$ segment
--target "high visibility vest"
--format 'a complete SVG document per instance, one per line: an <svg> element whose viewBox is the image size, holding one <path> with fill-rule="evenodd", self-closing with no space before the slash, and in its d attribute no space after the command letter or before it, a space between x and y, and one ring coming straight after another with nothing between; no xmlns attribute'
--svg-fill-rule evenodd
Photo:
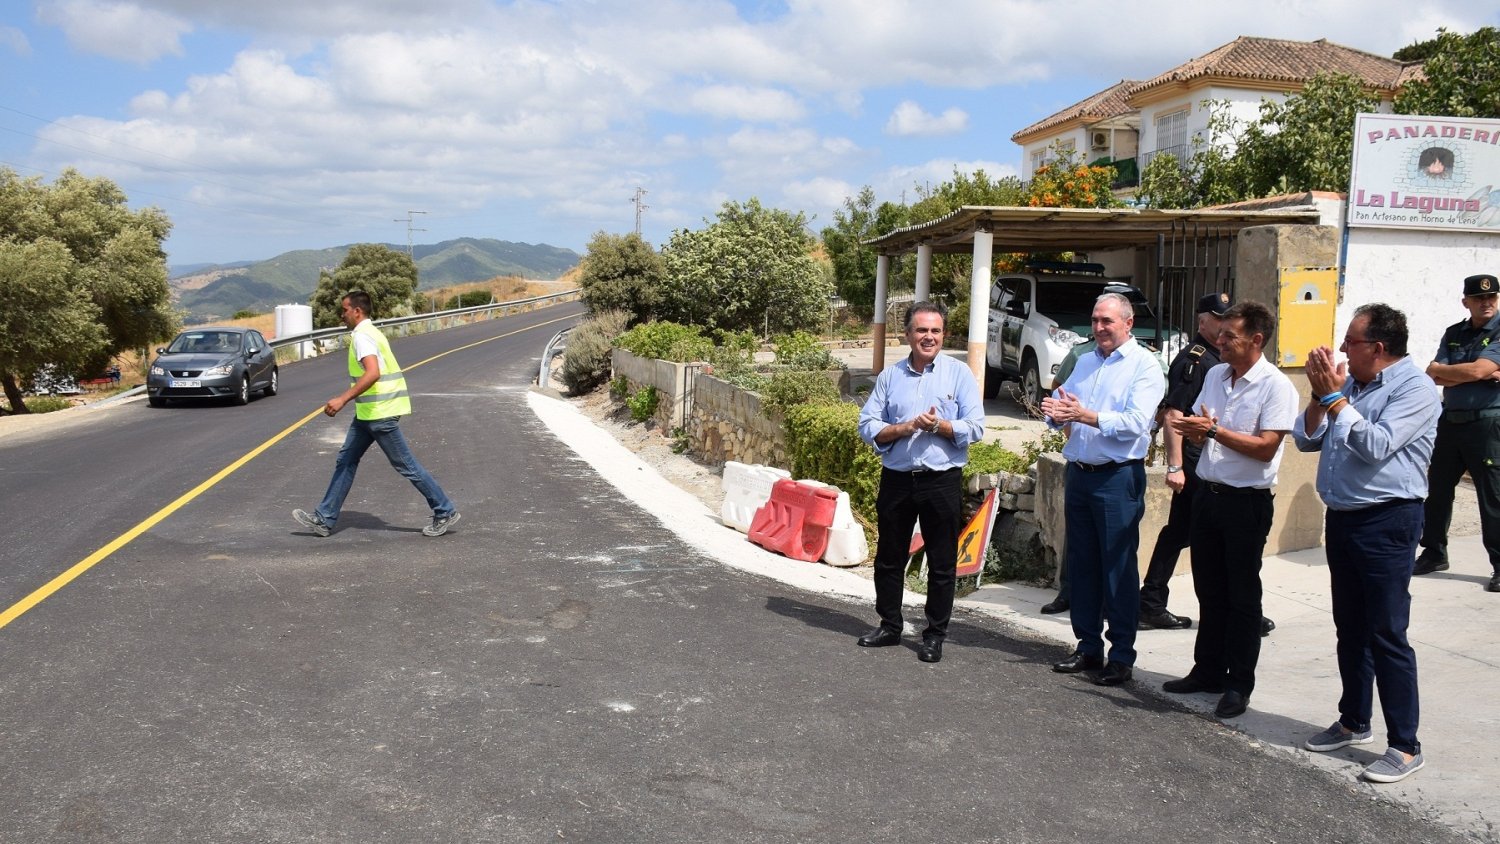
<svg viewBox="0 0 1500 844"><path fill-rule="evenodd" d="M384 334L368 321L364 321L353 330L365 335L375 342L378 349L381 376L369 389L356 398L356 415L359 420L370 421L411 414L411 405L404 376ZM356 355L356 347L351 336L348 355L348 367L352 386L365 373Z"/></svg>

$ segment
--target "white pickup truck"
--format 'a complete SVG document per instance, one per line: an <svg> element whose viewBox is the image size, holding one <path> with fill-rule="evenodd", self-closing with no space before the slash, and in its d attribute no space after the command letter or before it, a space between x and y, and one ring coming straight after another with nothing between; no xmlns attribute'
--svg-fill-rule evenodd
<svg viewBox="0 0 1500 844"><path fill-rule="evenodd" d="M1091 342L1091 312L1097 297L1106 292L1119 292L1131 300L1135 307L1134 337L1168 361L1186 338L1181 332L1167 325L1158 332L1158 320L1140 290L1130 284L1104 277L1102 266L1095 264L1046 264L1035 267L1032 272L1003 274L994 281L990 294L984 396L990 398L997 396L1001 379L1019 380L1022 395L1039 399L1046 395L1060 367L1076 345Z"/></svg>

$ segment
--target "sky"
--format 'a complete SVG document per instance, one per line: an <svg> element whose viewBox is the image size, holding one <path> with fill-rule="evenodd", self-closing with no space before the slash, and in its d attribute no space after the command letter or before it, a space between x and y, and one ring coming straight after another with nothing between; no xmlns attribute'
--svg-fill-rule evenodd
<svg viewBox="0 0 1500 844"><path fill-rule="evenodd" d="M1500 25L1500 0L1262 0L1242 3L1008 0L202 0L5 0L0 6L0 166L50 182L68 167L116 181L135 207L157 206L174 221L166 246L172 266L267 259L283 252L369 242L405 245L476 236L584 250L595 232L628 233L636 229L636 190L642 189L641 233L659 247L678 229L701 229L726 201L749 201L805 214L814 233L831 224L845 200L870 185L879 201L916 201L919 186L937 186L957 170L1016 176L1021 162L1015 131L1125 79L1146 79L1243 35L1308 40L1321 38L1382 55L1437 33Z"/></svg>

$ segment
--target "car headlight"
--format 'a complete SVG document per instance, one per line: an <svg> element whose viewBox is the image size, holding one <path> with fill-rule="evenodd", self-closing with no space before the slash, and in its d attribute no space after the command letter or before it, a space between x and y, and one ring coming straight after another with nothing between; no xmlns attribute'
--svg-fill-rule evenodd
<svg viewBox="0 0 1500 844"><path fill-rule="evenodd" d="M202 374L204 377L225 376L232 374L234 368L232 364L223 364L204 370Z"/></svg>
<svg viewBox="0 0 1500 844"><path fill-rule="evenodd" d="M1054 342L1066 347L1070 347L1084 341L1084 338L1073 331L1054 326L1048 328L1049 338Z"/></svg>
<svg viewBox="0 0 1500 844"><path fill-rule="evenodd" d="M150 368L150 374L160 376L166 374L166 370L162 367L158 365L152 365Z"/></svg>

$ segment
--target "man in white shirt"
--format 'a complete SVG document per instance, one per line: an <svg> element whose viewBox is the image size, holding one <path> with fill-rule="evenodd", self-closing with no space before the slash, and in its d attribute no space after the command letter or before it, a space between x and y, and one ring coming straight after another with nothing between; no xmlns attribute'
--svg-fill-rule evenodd
<svg viewBox="0 0 1500 844"><path fill-rule="evenodd" d="M1261 558L1273 518L1273 494L1284 438L1292 429L1298 412L1298 393L1288 378L1262 354L1275 326L1275 318L1264 305L1246 300L1228 309L1217 336L1222 363L1209 371L1194 405L1198 415L1179 417L1170 424L1186 439L1204 446L1197 468L1200 481L1193 504L1190 540L1192 572L1201 615L1194 651L1194 667L1186 677L1163 684L1170 693L1223 693L1214 713L1222 719L1243 715L1253 690L1260 647L1262 609Z"/></svg>

